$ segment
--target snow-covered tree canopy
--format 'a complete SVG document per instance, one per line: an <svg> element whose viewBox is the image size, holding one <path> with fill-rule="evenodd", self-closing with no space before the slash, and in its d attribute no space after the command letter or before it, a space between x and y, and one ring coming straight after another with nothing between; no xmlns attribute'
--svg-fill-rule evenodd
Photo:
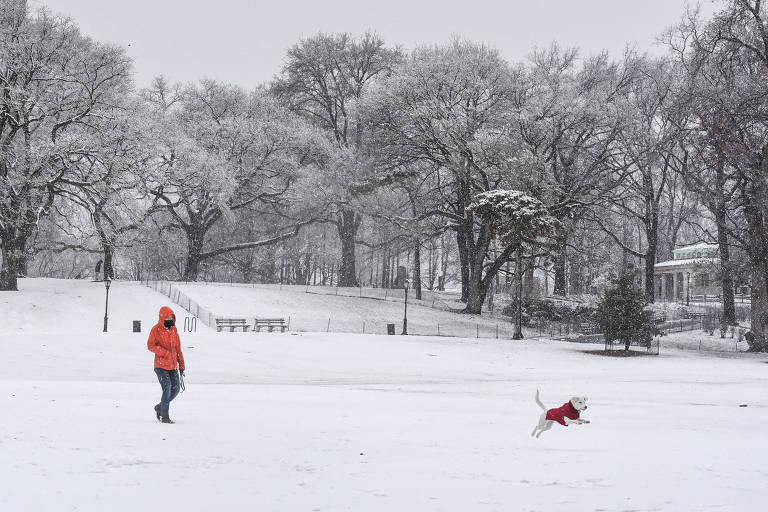
<svg viewBox="0 0 768 512"><path fill-rule="evenodd" d="M483 219L489 221L491 238L498 238L506 245L519 245L523 243L533 241L538 237L550 235L562 228L561 224L556 218L552 216L546 206L539 200L522 192L515 190L492 190L476 195L468 210Z"/></svg>

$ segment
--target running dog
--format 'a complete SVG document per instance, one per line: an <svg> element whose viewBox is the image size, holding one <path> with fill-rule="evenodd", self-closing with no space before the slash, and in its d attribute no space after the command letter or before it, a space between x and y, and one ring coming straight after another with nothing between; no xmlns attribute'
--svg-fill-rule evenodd
<svg viewBox="0 0 768 512"><path fill-rule="evenodd" d="M586 402L588 398L585 396L574 396L566 403L560 407L551 409L547 409L545 405L540 401L539 395L539 391L537 390L535 398L537 404L541 407L544 412L540 417L538 423L531 434L537 438L545 431L550 429L553 423L557 422L564 426L575 424L580 424L589 423L589 420L580 419L580 412L587 409Z"/></svg>

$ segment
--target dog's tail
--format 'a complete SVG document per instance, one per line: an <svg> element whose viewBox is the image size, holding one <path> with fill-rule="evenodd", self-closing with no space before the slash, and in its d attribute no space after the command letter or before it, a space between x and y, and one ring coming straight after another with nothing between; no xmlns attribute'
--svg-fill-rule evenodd
<svg viewBox="0 0 768 512"><path fill-rule="evenodd" d="M540 406L542 410L547 411L547 409L544 405L540 400L539 396L539 392L538 388L536 392L535 399L536 403Z"/></svg>

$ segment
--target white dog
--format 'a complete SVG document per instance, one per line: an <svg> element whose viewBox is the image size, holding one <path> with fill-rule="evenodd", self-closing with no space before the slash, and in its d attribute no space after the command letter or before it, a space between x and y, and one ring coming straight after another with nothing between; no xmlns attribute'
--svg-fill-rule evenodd
<svg viewBox="0 0 768 512"><path fill-rule="evenodd" d="M540 417L538 423L531 434L537 438L545 431L550 429L553 423L557 422L564 426L575 424L580 424L589 423L589 420L580 419L580 412L587 409L586 402L588 398L585 396L575 396L571 398L569 402L558 408L547 409L540 400L539 395L539 391L537 390L535 398L537 404L541 407L544 412Z"/></svg>

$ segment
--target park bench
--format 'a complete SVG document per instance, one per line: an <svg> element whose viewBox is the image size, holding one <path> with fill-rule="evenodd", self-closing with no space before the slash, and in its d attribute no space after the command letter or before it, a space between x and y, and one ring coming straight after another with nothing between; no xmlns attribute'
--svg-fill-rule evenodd
<svg viewBox="0 0 768 512"><path fill-rule="evenodd" d="M279 328L281 332L285 332L288 326L283 318L254 318L254 332L260 332L262 328L267 328L267 332L273 332L274 329Z"/></svg>
<svg viewBox="0 0 768 512"><path fill-rule="evenodd" d="M654 321L657 325L658 324L666 322L666 315L663 313L661 313L654 316Z"/></svg>
<svg viewBox="0 0 768 512"><path fill-rule="evenodd" d="M217 318L216 321L217 331L221 332L224 328L228 328L230 332L235 332L235 329L241 328L243 332L247 332L250 326L245 319Z"/></svg>
<svg viewBox="0 0 768 512"><path fill-rule="evenodd" d="M585 322L580 324L580 329L582 334L596 334L597 332L597 327L594 323Z"/></svg>
<svg viewBox="0 0 768 512"><path fill-rule="evenodd" d="M704 313L700 312L686 312L684 316L685 318L690 319L701 320L705 315Z"/></svg>

